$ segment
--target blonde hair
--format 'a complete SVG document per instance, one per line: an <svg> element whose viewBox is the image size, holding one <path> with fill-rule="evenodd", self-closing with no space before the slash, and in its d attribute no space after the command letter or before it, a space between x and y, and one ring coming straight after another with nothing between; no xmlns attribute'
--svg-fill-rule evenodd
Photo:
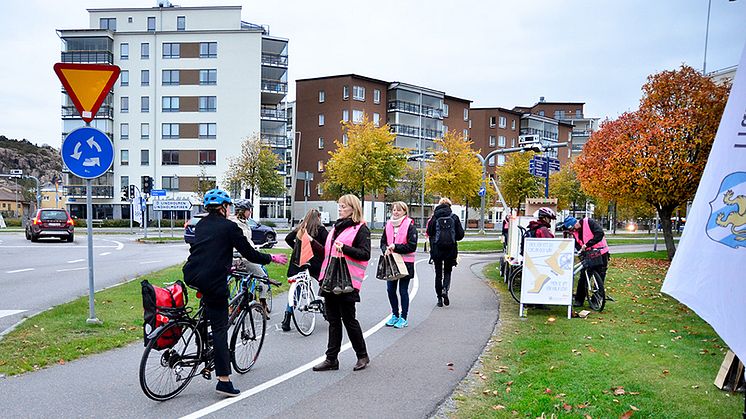
<svg viewBox="0 0 746 419"><path fill-rule="evenodd" d="M352 208L353 211L350 218L356 223L364 222L363 213L361 203L358 197L352 194L346 194L339 198L338 202L346 205Z"/></svg>
<svg viewBox="0 0 746 419"><path fill-rule="evenodd" d="M407 214L408 216L408 208L407 204L401 201L397 201L392 203L392 209L397 208L404 211L406 216Z"/></svg>
<svg viewBox="0 0 746 419"><path fill-rule="evenodd" d="M446 204L450 206L452 205L452 201L448 198L447 197L443 197L439 199L439 204Z"/></svg>

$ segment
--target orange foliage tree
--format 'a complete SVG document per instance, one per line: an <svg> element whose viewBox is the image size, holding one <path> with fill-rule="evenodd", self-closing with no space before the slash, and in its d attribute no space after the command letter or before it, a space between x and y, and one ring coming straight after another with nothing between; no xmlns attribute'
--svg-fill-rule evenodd
<svg viewBox="0 0 746 419"><path fill-rule="evenodd" d="M643 88L643 94L638 111L625 113L615 120L605 121L589 140L574 165L583 189L592 195L624 202L643 201L654 207L660 218L669 259L673 258L675 247L673 239L671 217L675 209L693 198L704 168L726 103L729 86L716 84L689 66L683 66L678 70L666 71L650 76Z"/></svg>

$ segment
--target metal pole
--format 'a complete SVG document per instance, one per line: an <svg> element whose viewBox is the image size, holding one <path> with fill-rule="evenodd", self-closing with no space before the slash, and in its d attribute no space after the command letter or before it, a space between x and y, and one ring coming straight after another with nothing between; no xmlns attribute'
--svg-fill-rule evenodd
<svg viewBox="0 0 746 419"><path fill-rule="evenodd" d="M547 156L543 156L542 163L542 167L546 168L545 169L545 198L549 198L549 157Z"/></svg>
<svg viewBox="0 0 746 419"><path fill-rule="evenodd" d="M101 324L102 322L96 318L94 303L94 281L93 258L93 242L92 219L92 192L91 179L86 179L86 195L87 199L86 206L87 241L88 251L88 271L89 293L89 318L85 321L89 324Z"/></svg>
<svg viewBox="0 0 746 419"><path fill-rule="evenodd" d="M481 187L484 192L481 196L480 211L480 217L479 230L480 228L479 234L485 234L484 227L484 217L486 202L486 170L487 160L483 158L478 153L477 155L481 161L482 165L482 178Z"/></svg>
<svg viewBox="0 0 746 419"><path fill-rule="evenodd" d="M308 182L309 172L305 170L304 179L304 192L303 190L304 198L304 206L303 219L307 213L307 205L308 197L310 193Z"/></svg>
<svg viewBox="0 0 746 419"><path fill-rule="evenodd" d="M654 227L655 231L654 236L653 250L654 252L657 251L658 237L658 214L656 209L656 212L654 224L655 224Z"/></svg>
<svg viewBox="0 0 746 419"><path fill-rule="evenodd" d="M130 197L130 234L133 234L133 225L134 209L133 207L134 197Z"/></svg>
<svg viewBox="0 0 746 419"><path fill-rule="evenodd" d="M706 74L706 60L708 43L709 27L710 16L711 6L711 0L708 0L707 18L706 29L705 44L704 49L703 68L702 75Z"/></svg>

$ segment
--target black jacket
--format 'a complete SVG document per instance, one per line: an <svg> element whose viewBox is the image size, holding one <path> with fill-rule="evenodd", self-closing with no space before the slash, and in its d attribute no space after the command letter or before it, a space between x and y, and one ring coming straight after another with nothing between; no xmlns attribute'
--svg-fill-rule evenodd
<svg viewBox="0 0 746 419"><path fill-rule="evenodd" d="M314 256L312 258L309 262L309 272L311 276L317 279L319 278L320 272L324 257L324 248L328 233L328 232L324 226L319 226L315 236L312 236L311 246L312 246ZM297 229L285 236L286 243L293 249L295 250L295 243L297 236ZM302 271L302 268L291 262L289 262L287 275L290 277ZM293 254L289 260L296 260L297 255Z"/></svg>
<svg viewBox="0 0 746 419"><path fill-rule="evenodd" d="M433 260L450 260L455 263L458 253L458 247L456 242L451 246L443 248L435 244L436 228L436 222L438 218L450 216L454 219L454 225L455 229L456 241L462 240L464 236L464 231L458 216L452 213L450 205L444 204L439 204L436 208L427 226L427 232L430 243L430 255Z"/></svg>
<svg viewBox="0 0 746 419"><path fill-rule="evenodd" d="M601 225L595 221L589 218L586 218L581 220L580 219L581 227L578 232L578 236L581 242L585 244L587 248L589 248L601 241L605 235L604 231ZM591 231L593 233L593 237L589 239L583 238L583 223L588 223ZM581 245L576 240L575 244L576 250L580 250Z"/></svg>
<svg viewBox="0 0 746 419"><path fill-rule="evenodd" d="M263 265L271 262L271 255L256 251L247 240L240 227L232 221L213 213L200 220L195 231L195 241L190 248L190 254L183 268L184 280L187 285L197 288L202 292L205 302L215 304L225 304L229 295L227 283L227 276L232 265L234 247L248 261Z"/></svg>
<svg viewBox="0 0 746 419"><path fill-rule="evenodd" d="M394 253L404 254L416 252L417 248L418 233L413 221L408 227L407 236L407 242L403 244L395 244ZM385 253L388 246L388 240L385 227L380 242L380 246L382 253ZM414 276L414 262L405 262L410 277Z"/></svg>
<svg viewBox="0 0 746 419"><path fill-rule="evenodd" d="M343 254L357 260L364 261L370 260L371 254L370 231L367 225L363 224L359 229L353 241L353 246L343 245L342 250ZM342 301L353 302L360 302L359 290L352 292L339 295L322 291L319 293L326 298L334 298ZM336 220L334 227L334 234L331 239L333 241L346 229L355 226L355 224L350 217ZM332 243L332 250L334 249Z"/></svg>

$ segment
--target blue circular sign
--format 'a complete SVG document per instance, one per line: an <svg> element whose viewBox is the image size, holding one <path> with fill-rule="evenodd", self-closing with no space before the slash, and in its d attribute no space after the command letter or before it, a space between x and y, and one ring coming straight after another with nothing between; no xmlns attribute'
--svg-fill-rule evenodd
<svg viewBox="0 0 746 419"><path fill-rule="evenodd" d="M77 176L84 179L91 179L99 177L108 171L113 162L114 156L114 151L111 139L104 133L96 128L86 127L81 127L68 134L63 141L61 152L63 162L72 173Z"/></svg>

